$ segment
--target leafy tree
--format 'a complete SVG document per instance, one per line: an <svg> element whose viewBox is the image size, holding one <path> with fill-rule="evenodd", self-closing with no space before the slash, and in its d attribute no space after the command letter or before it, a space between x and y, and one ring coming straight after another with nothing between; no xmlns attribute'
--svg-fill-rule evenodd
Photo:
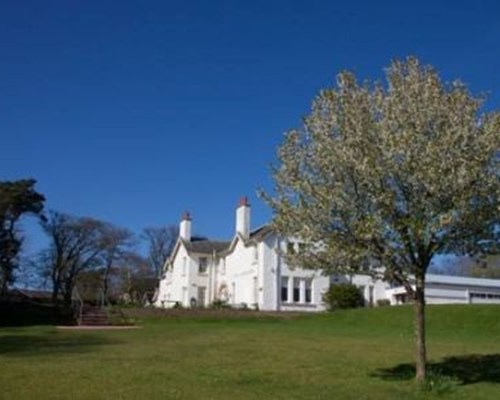
<svg viewBox="0 0 500 400"><path fill-rule="evenodd" d="M472 258L467 256L461 257L451 257L445 260L441 265L432 267L431 268L432 273L441 274L463 276L467 276L479 278L496 279L500 279L500 255L490 255L479 258Z"/></svg>
<svg viewBox="0 0 500 400"><path fill-rule="evenodd" d="M22 215L29 214L34 214L40 216L43 209L45 199L43 195L37 192L34 187L37 182L31 178L26 180L10 181L0 181L0 295L4 295L9 284L13 282L14 276L14 270L18 267L19 261L19 254L22 246L23 238L18 229L17 224Z"/></svg>
<svg viewBox="0 0 500 400"><path fill-rule="evenodd" d="M386 84L358 83L353 73L344 72L339 75L336 87L322 90L313 103L311 113L305 118L303 126L287 133L278 153L279 163L274 167L275 195L264 195L275 212L274 224L278 231L288 236L299 237L306 241L305 251L288 255L289 262L308 268L321 268L327 273L367 273L404 286L414 302L416 346L416 380L425 380L426 349L425 338L425 275L431 261L437 253L474 254L498 252L499 237L500 183L500 113L482 111L483 100L473 97L461 82L443 83L433 67L422 65L415 57L402 61L394 61L386 71Z"/></svg>
<svg viewBox="0 0 500 400"><path fill-rule="evenodd" d="M473 265L470 265L468 275L479 278L500 279L500 256L497 255L493 256L489 256L482 259L476 260Z"/></svg>
<svg viewBox="0 0 500 400"><path fill-rule="evenodd" d="M149 227L144 229L142 236L148 246L148 261L151 267L156 272L156 277L160 277L167 259L170 255L175 245L179 234L178 227L173 225L162 227Z"/></svg>

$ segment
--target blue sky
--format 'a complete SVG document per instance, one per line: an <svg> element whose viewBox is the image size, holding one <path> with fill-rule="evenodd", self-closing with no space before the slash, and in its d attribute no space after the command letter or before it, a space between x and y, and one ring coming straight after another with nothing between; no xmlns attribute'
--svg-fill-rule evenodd
<svg viewBox="0 0 500 400"><path fill-rule="evenodd" d="M343 1L105 1L71 0L45 2L0 0L0 131L1 137L0 180L36 177L39 190L47 196L47 208L104 219L137 232L146 226L176 223L184 209L192 212L195 232L218 238L230 237L234 229L234 209L240 196L249 195L253 208L253 226L261 225L271 217L268 208L255 196L257 187L272 188L269 167L285 131L299 125L317 91L333 83L336 74L343 69L351 69L362 78L379 78L392 58L416 55L439 69L446 80L460 78L476 93L489 92L488 107L500 108L500 3L496 1ZM41 235L28 224L30 250L40 247Z"/></svg>

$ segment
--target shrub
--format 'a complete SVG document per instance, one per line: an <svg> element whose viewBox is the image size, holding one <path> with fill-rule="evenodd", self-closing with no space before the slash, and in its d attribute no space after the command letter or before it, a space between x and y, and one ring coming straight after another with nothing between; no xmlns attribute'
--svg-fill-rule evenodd
<svg viewBox="0 0 500 400"><path fill-rule="evenodd" d="M386 306L390 306L390 300L386 299L378 299L377 302L377 306L382 307Z"/></svg>
<svg viewBox="0 0 500 400"><path fill-rule="evenodd" d="M231 308L227 301L228 300L216 299L211 303L210 308L213 309L226 309Z"/></svg>
<svg viewBox="0 0 500 400"><path fill-rule="evenodd" d="M177 301L173 304L175 305L171 308L176 309L182 309L184 308L181 302Z"/></svg>
<svg viewBox="0 0 500 400"><path fill-rule="evenodd" d="M329 290L323 295L323 300L329 309L329 310L353 308L362 307L364 306L364 299L362 294L359 288L352 284L336 284L330 286Z"/></svg>

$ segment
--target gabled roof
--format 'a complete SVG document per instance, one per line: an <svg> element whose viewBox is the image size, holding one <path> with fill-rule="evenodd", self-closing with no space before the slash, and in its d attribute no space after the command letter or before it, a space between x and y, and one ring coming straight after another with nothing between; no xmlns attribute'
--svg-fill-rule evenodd
<svg viewBox="0 0 500 400"><path fill-rule="evenodd" d="M175 257L180 246L182 243L188 252L193 253L212 255L214 252L219 255L224 256L231 253L233 251L234 247L238 240L242 240L247 245L254 243L265 238L270 233L274 231L270 225L266 224L250 232L249 239L244 239L238 232L231 241L212 240L202 237L192 237L190 241L186 241L179 238L175 246L167 263L171 262Z"/></svg>
<svg viewBox="0 0 500 400"><path fill-rule="evenodd" d="M274 232L273 228L269 225L264 225L252 231L251 231L248 238L244 238L238 231L231 241L229 246L223 251L221 255L226 255L231 253L239 240L243 242L245 246L248 246L254 244L259 241L264 239L268 234Z"/></svg>
<svg viewBox="0 0 500 400"><path fill-rule="evenodd" d="M193 237L190 242L184 241L183 243L188 251L191 252L205 254L211 254L220 252L225 250L230 247L231 241L225 241L211 240L203 238L199 238Z"/></svg>
<svg viewBox="0 0 500 400"><path fill-rule="evenodd" d="M273 232L273 228L268 224L264 225L260 227L251 232L250 233L250 239L257 240L263 239L266 236L270 233Z"/></svg>

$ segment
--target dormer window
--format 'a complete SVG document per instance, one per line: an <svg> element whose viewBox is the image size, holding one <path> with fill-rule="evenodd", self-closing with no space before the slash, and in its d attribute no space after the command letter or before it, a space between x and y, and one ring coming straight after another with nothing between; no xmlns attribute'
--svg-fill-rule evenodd
<svg viewBox="0 0 500 400"><path fill-rule="evenodd" d="M208 258L206 257L200 257L199 260L199 267L198 272L201 274L206 274L208 270Z"/></svg>

